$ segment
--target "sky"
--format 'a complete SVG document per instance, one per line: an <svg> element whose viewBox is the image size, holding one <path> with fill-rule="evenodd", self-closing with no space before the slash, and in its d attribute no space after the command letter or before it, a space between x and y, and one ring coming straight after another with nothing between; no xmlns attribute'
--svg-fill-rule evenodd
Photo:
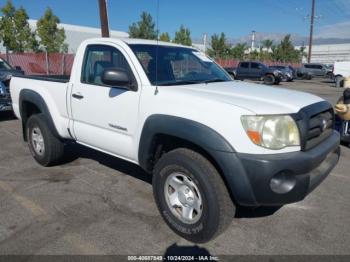
<svg viewBox="0 0 350 262"><path fill-rule="evenodd" d="M179 0L159 0L159 11L157 16L157 0L107 0L110 23L110 28L115 30L128 31L129 24L138 21L142 11L150 12L157 23L160 32L169 32L172 37L182 24L190 29L192 38L200 40L205 32L209 35L224 32L229 39L239 39L249 35L252 30L268 35L272 38L276 35L290 33L296 36L307 36L309 31L309 22L311 10L311 0ZM23 6L31 19L37 19L41 17L47 7L51 7L62 23L96 27L100 26L98 7L98 0L12 0L16 7ZM350 38L350 0L316 0L316 12L315 33L316 37L330 38ZM0 0L0 6L4 5L7 0Z"/></svg>

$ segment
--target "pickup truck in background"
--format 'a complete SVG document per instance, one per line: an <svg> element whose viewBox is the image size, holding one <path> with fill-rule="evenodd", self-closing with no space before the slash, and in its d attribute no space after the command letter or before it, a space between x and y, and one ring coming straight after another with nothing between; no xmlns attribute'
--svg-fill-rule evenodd
<svg viewBox="0 0 350 262"><path fill-rule="evenodd" d="M0 112L13 110L12 109L12 105L11 98L9 90L9 86L10 80L12 75L23 75L24 73L21 69L20 67L13 68L10 64L5 61L4 59L0 58Z"/></svg>
<svg viewBox="0 0 350 262"><path fill-rule="evenodd" d="M294 80L294 72L293 68L289 66L277 65L271 65L273 66L269 66L269 68L275 70L279 70L282 74L282 81L290 82Z"/></svg>
<svg viewBox="0 0 350 262"><path fill-rule="evenodd" d="M14 113L21 119L24 137L35 160L44 167L60 164L64 155L64 146L72 141L137 164L152 176L155 201L162 216L171 229L184 238L194 242L203 243L215 238L229 226L234 216L236 206L278 206L302 200L324 180L337 163L340 155L339 133L333 130L334 118L332 105L320 98L310 94L247 83L232 80L225 71L204 54L190 47L148 40L103 38L83 41L76 55L70 79L20 76L13 77L10 84Z"/></svg>
<svg viewBox="0 0 350 262"><path fill-rule="evenodd" d="M282 80L283 76L282 72L276 69L272 69L265 65L265 64L258 62L240 62L236 70L236 79L240 80L249 79L254 80L263 81L264 84L269 85L278 85Z"/></svg>
<svg viewBox="0 0 350 262"><path fill-rule="evenodd" d="M231 78L235 80L236 78L237 80L236 75L237 67L224 67L225 71L231 76Z"/></svg>

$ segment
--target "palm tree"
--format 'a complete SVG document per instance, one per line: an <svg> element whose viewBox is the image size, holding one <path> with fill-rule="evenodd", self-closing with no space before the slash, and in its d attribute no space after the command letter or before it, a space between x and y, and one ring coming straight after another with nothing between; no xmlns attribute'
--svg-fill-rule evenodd
<svg viewBox="0 0 350 262"><path fill-rule="evenodd" d="M263 47L267 49L268 52L272 47L273 45L273 40L269 39L266 39L261 42L261 43Z"/></svg>

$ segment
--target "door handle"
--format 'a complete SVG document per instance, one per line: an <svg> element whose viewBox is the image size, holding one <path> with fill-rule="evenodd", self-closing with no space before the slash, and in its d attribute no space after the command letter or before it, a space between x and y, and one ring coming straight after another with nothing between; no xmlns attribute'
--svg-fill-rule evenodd
<svg viewBox="0 0 350 262"><path fill-rule="evenodd" d="M75 93L77 94L73 93L72 96L73 98L78 99L79 99L79 100L84 98L84 96L79 93Z"/></svg>

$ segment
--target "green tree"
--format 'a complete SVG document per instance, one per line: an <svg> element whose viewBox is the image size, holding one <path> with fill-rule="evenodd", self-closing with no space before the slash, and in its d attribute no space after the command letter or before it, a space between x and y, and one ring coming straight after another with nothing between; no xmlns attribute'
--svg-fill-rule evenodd
<svg viewBox="0 0 350 262"><path fill-rule="evenodd" d="M36 51L38 47L38 44L35 37L35 33L31 31L28 21L29 18L23 6L16 10L11 1L9 0L3 8L0 9L3 15L0 19L0 39L3 43L7 50L18 52L31 51Z"/></svg>
<svg viewBox="0 0 350 262"><path fill-rule="evenodd" d="M174 42L180 44L190 46L192 45L192 42L190 34L190 30L182 25L181 24L179 31L175 32L175 35Z"/></svg>
<svg viewBox="0 0 350 262"><path fill-rule="evenodd" d="M264 48L268 51L272 48L273 44L273 40L269 39L266 39L261 42L263 48Z"/></svg>
<svg viewBox="0 0 350 262"><path fill-rule="evenodd" d="M271 51L274 44L272 39L266 39L261 42L261 43L259 55L259 59L262 61L272 60Z"/></svg>
<svg viewBox="0 0 350 262"><path fill-rule="evenodd" d="M48 8L43 16L38 20L37 25L37 33L40 38L40 43L41 47L49 53L62 52L67 51L67 44L64 43L66 37L65 32L63 28L58 28L58 25L60 22L59 18L53 14L52 9Z"/></svg>
<svg viewBox="0 0 350 262"><path fill-rule="evenodd" d="M145 12L144 11L141 15L141 20L136 23L134 23L130 26L129 27L129 36L132 38L150 39L153 40L157 39L157 35L158 35L157 31L155 28L155 24L152 17L149 13Z"/></svg>
<svg viewBox="0 0 350 262"><path fill-rule="evenodd" d="M216 58L227 58L230 54L229 46L228 46L226 42L227 42L226 37L224 33L221 33L220 36L216 34L212 35L211 40L211 47L208 51L209 56Z"/></svg>
<svg viewBox="0 0 350 262"><path fill-rule="evenodd" d="M16 31L15 37L17 44L17 51L21 52L33 50L31 51L37 51L38 49L38 41L36 40L36 36L35 32L32 32L28 22L29 17L28 16L25 9L21 6L15 13L14 19Z"/></svg>
<svg viewBox="0 0 350 262"><path fill-rule="evenodd" d="M169 34L166 32L165 32L161 34L159 38L160 41L168 42L172 42L171 41Z"/></svg>
<svg viewBox="0 0 350 262"><path fill-rule="evenodd" d="M245 43L239 43L232 47L230 51L231 55L231 57L239 60L243 60L245 57L245 53L247 49L247 44Z"/></svg>
<svg viewBox="0 0 350 262"><path fill-rule="evenodd" d="M291 40L291 35L286 35L282 40L279 45L275 46L272 47L272 56L273 60L281 62L300 62L302 58L303 52L299 51L301 50L296 50Z"/></svg>

